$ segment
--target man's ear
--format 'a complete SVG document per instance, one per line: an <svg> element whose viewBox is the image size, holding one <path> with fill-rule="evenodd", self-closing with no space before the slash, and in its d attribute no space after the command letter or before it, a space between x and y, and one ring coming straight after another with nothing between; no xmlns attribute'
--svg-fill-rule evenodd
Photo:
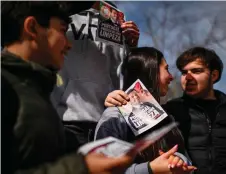
<svg viewBox="0 0 226 174"><path fill-rule="evenodd" d="M37 37L39 24L38 24L36 19L34 18L36 17L30 16L26 18L24 22L24 31L26 35L33 39Z"/></svg>
<svg viewBox="0 0 226 174"><path fill-rule="evenodd" d="M217 70L213 70L211 73L212 82L215 83L218 78L219 78L219 71Z"/></svg>

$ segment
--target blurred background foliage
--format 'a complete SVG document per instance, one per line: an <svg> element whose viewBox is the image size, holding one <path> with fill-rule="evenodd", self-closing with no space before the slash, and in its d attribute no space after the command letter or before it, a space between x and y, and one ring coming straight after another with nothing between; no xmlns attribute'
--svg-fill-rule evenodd
<svg viewBox="0 0 226 174"><path fill-rule="evenodd" d="M197 2L177 1L172 2L168 1L114 1L120 10L124 12L126 19L134 21L138 26L140 30L140 35L139 46L152 46L162 51L170 67L170 71L173 75L175 79L171 84L167 96L162 99L162 103L170 99L181 96L182 92L180 85L180 74L175 65L176 58L185 50L191 47L197 46L201 46L214 49L221 58L226 68L226 17L226 2L221 1L215 2L207 1L205 2L201 1ZM220 90L226 93L226 70L224 69L221 81L215 84L215 88Z"/></svg>

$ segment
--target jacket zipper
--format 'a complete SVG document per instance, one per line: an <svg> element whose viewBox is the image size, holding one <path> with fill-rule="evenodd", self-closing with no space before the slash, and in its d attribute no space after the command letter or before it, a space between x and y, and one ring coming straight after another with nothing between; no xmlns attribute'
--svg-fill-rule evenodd
<svg viewBox="0 0 226 174"><path fill-rule="evenodd" d="M204 111L204 115L206 118L207 123L208 127L208 139L209 143L208 150L208 156L210 164L209 166L212 166L212 149L211 151L212 147L211 149L212 143L212 136L211 138L212 127L211 122L209 118L207 113ZM211 170L211 168L208 169Z"/></svg>

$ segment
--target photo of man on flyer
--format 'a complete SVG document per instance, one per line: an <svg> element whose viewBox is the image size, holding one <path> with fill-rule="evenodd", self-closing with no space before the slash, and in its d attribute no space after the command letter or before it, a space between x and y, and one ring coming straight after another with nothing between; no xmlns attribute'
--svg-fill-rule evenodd
<svg viewBox="0 0 226 174"><path fill-rule="evenodd" d="M111 12L111 17L110 17L112 22L115 23L117 23L118 16L118 12L114 9L112 7Z"/></svg>
<svg viewBox="0 0 226 174"><path fill-rule="evenodd" d="M104 2L99 2L98 7L95 7L100 10L100 15L98 23L98 27L96 40L106 42L113 45L118 45L121 47L123 47L123 38L121 25L124 23L124 15L121 11L107 3L107 2L102 1Z"/></svg>
<svg viewBox="0 0 226 174"><path fill-rule="evenodd" d="M167 115L164 111L159 104L139 79L130 86L130 88L125 92L127 93L130 100L127 104L120 107L119 108L120 111L123 115L127 123L130 127L134 133L135 135L139 135L147 130L151 128L163 120Z"/></svg>

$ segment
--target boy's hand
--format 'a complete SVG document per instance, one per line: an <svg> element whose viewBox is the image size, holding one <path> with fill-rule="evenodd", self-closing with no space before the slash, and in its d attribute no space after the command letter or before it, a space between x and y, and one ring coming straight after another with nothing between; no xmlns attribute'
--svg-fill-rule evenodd
<svg viewBox="0 0 226 174"><path fill-rule="evenodd" d="M139 30L136 24L132 21L127 21L123 23L122 23L121 27L123 31L122 32L126 39L130 47L131 46L133 47L137 46L140 34Z"/></svg>

